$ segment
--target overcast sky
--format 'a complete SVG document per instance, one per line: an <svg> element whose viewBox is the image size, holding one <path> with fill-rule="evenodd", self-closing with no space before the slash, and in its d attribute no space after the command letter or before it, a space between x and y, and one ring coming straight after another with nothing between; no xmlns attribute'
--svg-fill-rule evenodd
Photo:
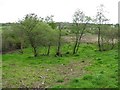
<svg viewBox="0 0 120 90"><path fill-rule="evenodd" d="M91 16L91 17L96 15L96 10L98 5L99 6L100 4L104 4L105 8L105 10L109 13L106 13L106 18L107 16L109 20L110 18L110 23L118 23L118 1L120 1L120 0L0 0L0 12L1 10L0 17L0 23L10 22L14 22L18 21L18 20L23 18L26 14L33 13L37 14L39 17L43 17L51 15L54 15L54 21L58 22L59 21L68 22L72 22L72 17L75 11L75 10L79 9L84 11L86 15Z"/></svg>

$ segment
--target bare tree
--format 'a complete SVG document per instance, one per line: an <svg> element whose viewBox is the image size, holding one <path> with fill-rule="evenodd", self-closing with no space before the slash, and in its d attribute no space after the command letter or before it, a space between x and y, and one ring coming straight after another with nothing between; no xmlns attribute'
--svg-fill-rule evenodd
<svg viewBox="0 0 120 90"><path fill-rule="evenodd" d="M73 21L75 29L74 28L75 32L75 37L76 35L75 44L73 50L73 54L76 54L78 51L82 37L84 33L84 29L85 30L88 23L91 19L90 17L86 16L85 15L83 11L80 11L79 9L74 13L73 20Z"/></svg>
<svg viewBox="0 0 120 90"><path fill-rule="evenodd" d="M95 21L96 25L97 23L98 33L98 43L99 51L102 51L102 46L103 46L101 42L103 41L100 41L104 39L101 37L101 32L102 24L107 21L109 20L105 17L104 13L105 13L104 9L104 5L102 4L101 3L99 7L98 5L96 18Z"/></svg>

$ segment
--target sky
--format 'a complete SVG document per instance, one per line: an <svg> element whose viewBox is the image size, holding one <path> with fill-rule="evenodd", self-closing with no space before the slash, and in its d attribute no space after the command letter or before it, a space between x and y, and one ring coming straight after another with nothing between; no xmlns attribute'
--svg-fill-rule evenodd
<svg viewBox="0 0 120 90"><path fill-rule="evenodd" d="M97 6L100 6L98 5L103 4L105 7L106 14L105 14L108 19L110 19L109 23L114 23L114 24L118 23L118 3L120 0L0 0L0 12L1 10L0 17L0 23L13 22L17 22L17 21L22 19L25 15L30 13L34 13L38 15L38 17L42 17L45 18L47 16L54 15L54 21L59 22L72 22L72 18L75 11L78 9L82 10L87 15L93 17L96 15L97 10Z"/></svg>

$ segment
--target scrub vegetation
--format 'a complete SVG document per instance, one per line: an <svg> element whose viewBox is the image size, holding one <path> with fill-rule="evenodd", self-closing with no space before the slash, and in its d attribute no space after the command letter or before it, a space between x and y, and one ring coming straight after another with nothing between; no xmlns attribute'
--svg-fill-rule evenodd
<svg viewBox="0 0 120 90"><path fill-rule="evenodd" d="M53 20L54 16L52 15L45 18L39 17L34 13L28 14L21 20L15 23L6 23L2 24L0 30L2 34L2 85L3 88L118 88L118 30L119 24L112 25L114 24L106 24L109 20L104 15L103 10L103 5L100 5L97 10L98 10L95 18L91 18L90 16L85 15L85 13L79 9L74 12L73 19L73 23L65 22L56 22Z"/></svg>

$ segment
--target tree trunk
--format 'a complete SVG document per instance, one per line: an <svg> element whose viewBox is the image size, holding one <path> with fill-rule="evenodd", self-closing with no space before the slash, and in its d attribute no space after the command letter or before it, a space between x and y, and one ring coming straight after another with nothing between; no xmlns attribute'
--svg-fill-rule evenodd
<svg viewBox="0 0 120 90"><path fill-rule="evenodd" d="M73 50L73 54L76 54L76 48L78 44L78 36L76 32L76 39L75 44Z"/></svg>
<svg viewBox="0 0 120 90"><path fill-rule="evenodd" d="M33 48L34 57L37 57L38 55L37 50L37 46L36 48L35 43L33 39L32 39L30 34L28 33L29 40L32 48Z"/></svg>
<svg viewBox="0 0 120 90"><path fill-rule="evenodd" d="M101 35L101 51L104 51L105 50L104 45L103 35L102 37Z"/></svg>
<svg viewBox="0 0 120 90"><path fill-rule="evenodd" d="M111 41L112 45L111 43L112 47L111 45L111 51L114 47L114 39L112 37L112 43Z"/></svg>
<svg viewBox="0 0 120 90"><path fill-rule="evenodd" d="M75 54L76 53L77 41L76 42L73 49L73 54Z"/></svg>
<svg viewBox="0 0 120 90"><path fill-rule="evenodd" d="M81 39L82 38L78 39L78 43L76 47L76 53L77 53L80 45Z"/></svg>
<svg viewBox="0 0 120 90"><path fill-rule="evenodd" d="M101 51L101 47L100 38L100 33L101 35L100 31L100 27L98 27L98 43L99 51Z"/></svg>
<svg viewBox="0 0 120 90"><path fill-rule="evenodd" d="M21 39L21 45L20 46L21 52L23 55L23 41Z"/></svg>
<svg viewBox="0 0 120 90"><path fill-rule="evenodd" d="M83 34L86 27L86 23L82 31L78 40L78 44L76 49L76 53L77 53L80 45Z"/></svg>
<svg viewBox="0 0 120 90"><path fill-rule="evenodd" d="M50 51L50 49L51 45L49 43L48 48L47 54L49 57Z"/></svg>
<svg viewBox="0 0 120 90"><path fill-rule="evenodd" d="M38 48L34 47L33 48L34 52L33 50L34 54L34 57L37 57L38 56L37 51L36 49Z"/></svg>
<svg viewBox="0 0 120 90"><path fill-rule="evenodd" d="M58 46L56 54L57 56L61 56L61 50L60 52L61 44L61 28L59 24L59 35Z"/></svg>

